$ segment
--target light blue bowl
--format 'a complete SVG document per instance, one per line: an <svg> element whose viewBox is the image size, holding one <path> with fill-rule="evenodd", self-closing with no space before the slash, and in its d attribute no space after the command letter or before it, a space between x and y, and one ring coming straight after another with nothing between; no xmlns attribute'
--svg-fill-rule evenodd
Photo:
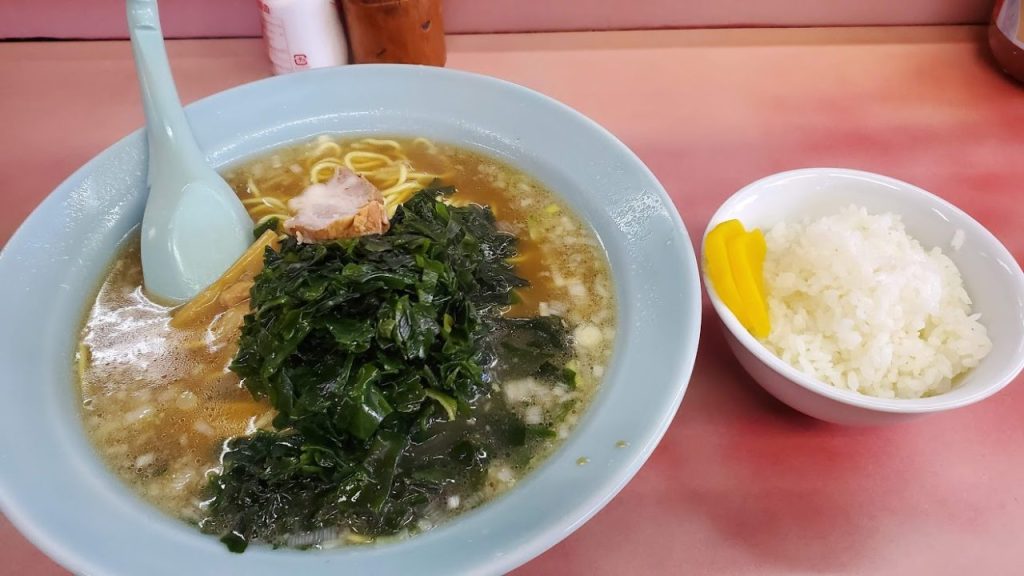
<svg viewBox="0 0 1024 576"><path fill-rule="evenodd" d="M163 514L135 497L103 464L82 433L71 363L83 314L120 241L142 219L146 146L141 130L114 145L71 176L31 215L0 254L0 372L4 375L0 392L0 503L5 514L40 548L70 569L88 575L280 574L493 574L510 570L556 544L602 508L636 473L667 429L685 392L695 358L700 322L700 289L694 253L683 224L666 193L648 169L615 137L577 112L536 92L500 80L443 69L400 66L350 66L271 78L214 95L187 107L195 135L215 166L324 132L421 135L483 151L522 167L560 195L593 225L610 258L616 287L619 323L614 354L600 391L571 436L549 460L502 497L429 532L401 542L320 552L252 548L242 555L230 554L216 539Z"/></svg>

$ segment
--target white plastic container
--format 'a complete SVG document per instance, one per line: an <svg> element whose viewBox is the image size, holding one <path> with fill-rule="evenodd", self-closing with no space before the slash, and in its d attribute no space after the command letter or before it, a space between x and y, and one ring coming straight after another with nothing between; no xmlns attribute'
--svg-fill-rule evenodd
<svg viewBox="0 0 1024 576"><path fill-rule="evenodd" d="M259 0L264 40L275 74L282 74L301 70L347 64L348 52L340 15L335 0Z"/></svg>

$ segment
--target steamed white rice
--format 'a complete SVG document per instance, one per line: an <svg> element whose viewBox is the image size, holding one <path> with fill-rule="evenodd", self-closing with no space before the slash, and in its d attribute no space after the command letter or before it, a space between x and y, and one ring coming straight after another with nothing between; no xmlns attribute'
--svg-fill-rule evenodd
<svg viewBox="0 0 1024 576"><path fill-rule="evenodd" d="M926 250L906 232L899 216L889 213L871 215L862 207L851 206L834 215L807 222L778 224L766 233L767 251L764 274L772 330L764 344L787 363L809 375L843 389L884 398L916 398L944 393L954 386L957 377L978 364L993 347L978 314L971 314L971 303L956 265L937 247Z"/></svg>

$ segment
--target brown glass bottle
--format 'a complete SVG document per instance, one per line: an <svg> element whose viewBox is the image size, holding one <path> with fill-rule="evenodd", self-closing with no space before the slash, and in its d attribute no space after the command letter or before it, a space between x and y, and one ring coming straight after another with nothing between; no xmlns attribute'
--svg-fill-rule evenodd
<svg viewBox="0 0 1024 576"><path fill-rule="evenodd" d="M441 0L343 0L342 4L351 51L351 62L356 63L398 63L443 66L447 60L441 6Z"/></svg>
<svg viewBox="0 0 1024 576"><path fill-rule="evenodd" d="M988 30L989 42L994 58L1005 72L1020 82L1024 82L1024 5L1021 0L996 0Z"/></svg>

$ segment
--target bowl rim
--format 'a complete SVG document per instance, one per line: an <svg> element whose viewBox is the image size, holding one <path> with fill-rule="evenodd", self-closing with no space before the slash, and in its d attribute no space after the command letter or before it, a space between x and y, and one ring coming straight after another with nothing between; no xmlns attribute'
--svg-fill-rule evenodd
<svg viewBox="0 0 1024 576"><path fill-rule="evenodd" d="M1024 368L1024 355L1006 365L1000 378L992 380L973 394L954 400L944 398L946 394L923 398L905 399L876 397L838 388L802 372L777 356L747 330L720 298L706 273L705 256L705 243L708 233L738 204L742 203L752 194L769 185L795 177L817 177L832 175L861 178L885 185L921 203L940 206L960 219L958 226L972 228L977 237L982 239L1005 260L1014 263L1013 277L1016 284L1016 292L1024 297L1024 272L1006 247L985 227L964 211L948 201L911 183L881 174L855 169L824 167L811 167L778 172L751 182L730 196L712 215L701 239L701 277L710 300L721 321L734 337L763 364L777 374L811 392L846 405L882 413L899 414L921 414L938 412L971 405L995 394L1011 383Z"/></svg>
<svg viewBox="0 0 1024 576"><path fill-rule="evenodd" d="M366 74L375 69L399 70L417 75L437 74L503 88L519 95L559 109L600 135L629 161L645 180L646 187L667 210L667 217L671 222L671 234L683 273L693 279L679 299L692 322L682 331L686 339L672 361L671 394L666 393L657 418L644 430L649 432L635 439L631 453L606 473L600 487L585 497L570 513L546 523L543 528L527 535L512 548L473 564L473 572L506 572L534 558L564 539L597 513L632 479L654 451L673 421L687 389L695 363L702 317L696 252L678 210L662 184L642 160L610 131L580 112L545 94L515 83L485 75L458 70L408 65L378 64L349 66L338 69L317 69L284 76L274 76L239 85L201 98L184 107L188 113L198 108L222 106L225 98L242 94L256 86L278 86L289 82L285 78L328 76L342 70L358 70ZM20 504L0 477L0 509L17 529L53 559L70 568L89 571L106 570L108 565L82 554L78 546L59 539L33 518L28 507ZM0 252L0 264L15 257L15 249L25 243L30 234L29 229L58 203L65 192L77 185L116 151L141 138L144 128L131 132L91 158L54 188L22 222ZM330 551L297 552L312 559ZM536 477L537 469L523 481ZM284 555L295 551L283 550ZM553 453L547 462L556 458Z"/></svg>

